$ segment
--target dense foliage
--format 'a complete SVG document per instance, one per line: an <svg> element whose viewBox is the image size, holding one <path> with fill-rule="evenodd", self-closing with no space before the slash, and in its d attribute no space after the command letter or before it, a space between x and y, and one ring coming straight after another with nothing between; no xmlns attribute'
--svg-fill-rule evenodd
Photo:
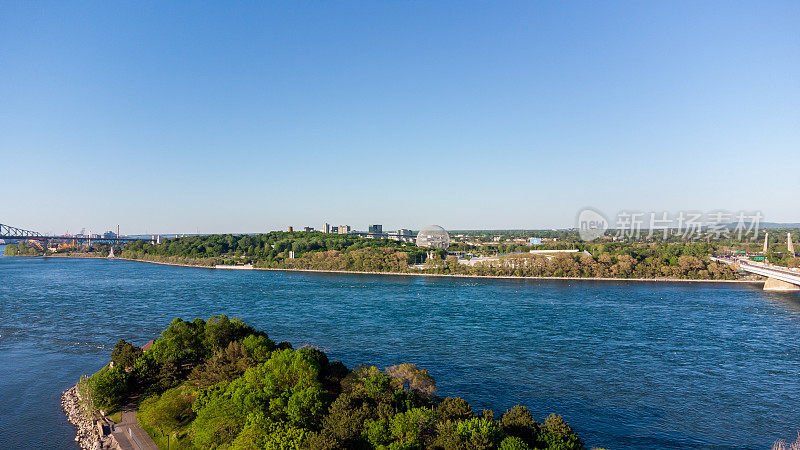
<svg viewBox="0 0 800 450"><path fill-rule="evenodd" d="M155 245L144 242L134 242L127 246L121 256L128 258L177 263L208 265L225 264L243 264L252 263L258 267L273 268L292 268L336 270L385 271L406 271L409 265L424 257L425 251L413 245L385 239L369 239L347 234L328 234L316 232L273 232L256 235L220 235L192 236L170 239Z"/></svg>
<svg viewBox="0 0 800 450"><path fill-rule="evenodd" d="M436 384L428 372L412 364L401 364L381 370L373 366L360 366L350 371L342 363L329 361L325 353L313 348L294 349L287 343L276 343L239 320L213 316L207 321L196 319L190 323L176 318L147 352L138 351L124 340L116 344L112 357L115 362L83 381L96 407L113 411L135 394L144 399L139 406L139 421L157 442L166 445L165 437L177 448L284 449L333 449L346 448L369 449L527 449L531 448L580 449L584 444L560 416L552 415L539 424L526 407L515 406L496 420L488 409L477 415L462 398L436 396Z"/></svg>
<svg viewBox="0 0 800 450"><path fill-rule="evenodd" d="M438 273L542 277L570 277L651 278L711 279L736 279L738 274L729 266L721 263L712 262L708 257L717 251L713 244L703 243L670 244L640 243L636 244L624 243L608 243L606 244L581 244L576 246L581 251L574 253L559 253L551 255L521 253L506 255L470 266L460 264L452 258L437 263L431 260L428 271Z"/></svg>
<svg viewBox="0 0 800 450"><path fill-rule="evenodd" d="M44 249L40 246L38 247L23 241L16 244L7 244L5 247L4 254L7 256L38 256L44 254Z"/></svg>
<svg viewBox="0 0 800 450"><path fill-rule="evenodd" d="M548 242L533 247L519 236L530 232L461 232L461 240L450 244L450 257L445 250L430 252L413 244L383 239L370 239L351 234L329 234L317 232L276 232L252 235L213 235L180 237L155 244L145 241L135 241L115 250L115 254L124 258L178 264L206 266L250 264L257 268L403 273L418 272L489 276L648 278L715 279L734 279L740 276L732 267L710 261L709 255L742 252L753 254L761 251L763 242L752 240L730 240L679 241L674 235L665 240L658 237L638 240L617 240L610 236L604 236L592 242L581 242L574 230L552 230L535 234L549 236ZM800 267L800 258L789 252L784 229L770 232L768 253L764 255L770 263L791 267ZM51 253L37 244L22 242L6 247L6 255L32 256ZM95 243L85 254L105 256L110 252L109 244ZM576 250L576 253L530 254L531 248L539 251ZM491 257L488 261L465 264L464 258ZM75 249L65 246L54 251L70 255Z"/></svg>
<svg viewBox="0 0 800 450"><path fill-rule="evenodd" d="M412 244L361 238L351 235L339 235L316 233L290 233L276 232L262 235L224 235L196 236L173 239L158 245L141 242L130 244L123 253L123 257L175 263L207 265L251 263L256 267L377 272L410 272L445 273L486 276L577 277L722 279L735 279L739 275L728 266L709 261L708 256L721 250L718 243L625 243L621 242L554 244L544 247L571 247L582 251L577 253L546 255L523 252L500 255L499 259L468 265L439 251L432 260L427 260L427 251ZM461 244L454 245L452 249L473 250ZM423 268L414 268L414 263L427 263Z"/></svg>

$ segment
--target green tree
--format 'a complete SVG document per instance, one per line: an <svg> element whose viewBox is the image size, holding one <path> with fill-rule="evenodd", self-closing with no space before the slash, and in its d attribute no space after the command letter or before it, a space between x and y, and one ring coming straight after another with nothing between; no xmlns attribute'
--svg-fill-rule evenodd
<svg viewBox="0 0 800 450"><path fill-rule="evenodd" d="M111 359L116 367L118 366L124 369L132 368L137 360L143 353L141 348L122 339L116 343L111 355Z"/></svg>

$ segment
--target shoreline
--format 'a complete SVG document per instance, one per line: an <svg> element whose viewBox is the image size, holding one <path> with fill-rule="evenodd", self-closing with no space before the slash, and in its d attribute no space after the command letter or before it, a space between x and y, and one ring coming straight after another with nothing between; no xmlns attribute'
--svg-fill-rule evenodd
<svg viewBox="0 0 800 450"><path fill-rule="evenodd" d="M734 280L700 279L663 278L623 278L601 277L555 277L549 276L537 277L502 275L441 274L429 273L403 272L368 271L356 271L325 269L273 268L267 268L248 266L225 266L219 265L209 266L175 263L118 257L111 259L172 266L204 269L270 271L345 274L392 276L445 277L479 279L568 281L634 282L679 283L718 283L763 285L767 280L746 280L742 279ZM33 256L22 255L6 257L28 257L90 259L110 259L108 257L85 255L63 255Z"/></svg>
<svg viewBox="0 0 800 450"><path fill-rule="evenodd" d="M114 437L109 434L99 431L104 427L104 423L103 419L97 417L89 411L83 402L78 387L78 383L62 393L61 400L62 410L66 416L68 422L72 424L76 430L76 435L74 440L81 449L89 450L116 449L120 448Z"/></svg>

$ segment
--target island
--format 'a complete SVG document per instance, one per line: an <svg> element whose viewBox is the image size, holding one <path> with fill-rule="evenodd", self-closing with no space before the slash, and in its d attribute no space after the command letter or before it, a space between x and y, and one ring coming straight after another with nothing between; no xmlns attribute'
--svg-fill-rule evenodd
<svg viewBox="0 0 800 450"><path fill-rule="evenodd" d="M258 234L225 234L182 236L154 241L140 240L124 243L105 241L84 245L71 241L47 247L33 241L23 241L5 246L5 256L108 257L163 264L224 269L246 269L456 276L623 280L763 282L764 278L751 274L719 261L714 255L742 256L793 270L800 265L800 258L781 233L771 237L768 251L762 251L761 244L748 240L725 239L700 241L682 240L674 236L664 239L656 236L637 240L619 241L609 234L591 242L582 242L573 230L554 230L544 234L551 237L525 239L529 232L460 232L446 248L425 248L411 241L318 232L277 231Z"/></svg>

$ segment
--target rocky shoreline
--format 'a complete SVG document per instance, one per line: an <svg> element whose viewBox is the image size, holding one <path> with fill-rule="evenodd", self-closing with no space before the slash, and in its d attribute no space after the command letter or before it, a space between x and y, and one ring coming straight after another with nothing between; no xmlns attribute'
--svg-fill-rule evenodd
<svg viewBox="0 0 800 450"><path fill-rule="evenodd" d="M119 446L116 441L107 430L109 425L109 419L102 417L98 417L87 409L81 398L77 385L76 385L62 393L61 404L68 421L76 427L76 435L75 440L83 450L93 450L118 449Z"/></svg>

